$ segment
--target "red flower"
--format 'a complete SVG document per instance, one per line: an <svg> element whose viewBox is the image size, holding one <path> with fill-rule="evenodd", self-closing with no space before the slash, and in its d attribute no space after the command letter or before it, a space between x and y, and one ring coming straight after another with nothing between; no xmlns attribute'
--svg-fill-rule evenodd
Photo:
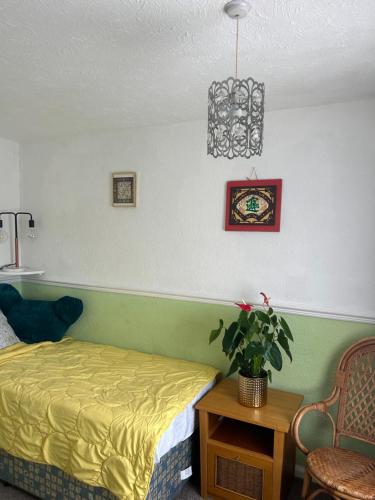
<svg viewBox="0 0 375 500"><path fill-rule="evenodd" d="M236 303L237 306L241 308L241 310L248 312L250 312L252 310L252 306L248 304L244 303Z"/></svg>
<svg viewBox="0 0 375 500"><path fill-rule="evenodd" d="M270 297L266 297L268 296L264 293L262 292L259 293L263 296L263 304L269 307L269 305Z"/></svg>

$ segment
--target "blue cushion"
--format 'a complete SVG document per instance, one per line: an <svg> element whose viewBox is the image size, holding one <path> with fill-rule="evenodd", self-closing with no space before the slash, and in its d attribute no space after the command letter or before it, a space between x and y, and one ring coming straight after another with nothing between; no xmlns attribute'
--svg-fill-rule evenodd
<svg viewBox="0 0 375 500"><path fill-rule="evenodd" d="M7 284L0 284L0 308L5 315L7 315L11 308L17 303L23 300L16 288L11 285Z"/></svg>
<svg viewBox="0 0 375 500"><path fill-rule="evenodd" d="M24 300L16 289L10 285L6 284L0 284L0 308L7 318L8 322L11 326L20 340L26 343L35 343L45 341L51 341L55 342L61 340L70 326L80 317L83 309L83 305L81 300L76 298L66 296L54 301L30 300Z"/></svg>

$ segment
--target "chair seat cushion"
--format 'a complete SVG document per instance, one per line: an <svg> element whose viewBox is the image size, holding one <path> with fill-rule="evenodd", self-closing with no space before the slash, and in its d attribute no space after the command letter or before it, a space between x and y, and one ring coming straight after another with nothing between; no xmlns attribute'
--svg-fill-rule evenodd
<svg viewBox="0 0 375 500"><path fill-rule="evenodd" d="M365 500L375 500L375 460L350 450L335 448L319 448L309 453L307 460L307 466L312 475L323 484L329 488L346 495Z"/></svg>

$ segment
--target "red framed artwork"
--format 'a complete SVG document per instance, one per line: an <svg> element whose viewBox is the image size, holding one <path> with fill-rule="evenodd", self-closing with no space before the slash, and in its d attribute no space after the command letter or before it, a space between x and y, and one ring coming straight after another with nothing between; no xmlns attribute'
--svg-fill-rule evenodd
<svg viewBox="0 0 375 500"><path fill-rule="evenodd" d="M282 192L282 179L263 179L261 180L229 181L227 184L226 209L225 231L267 231L280 232L280 219Z"/></svg>

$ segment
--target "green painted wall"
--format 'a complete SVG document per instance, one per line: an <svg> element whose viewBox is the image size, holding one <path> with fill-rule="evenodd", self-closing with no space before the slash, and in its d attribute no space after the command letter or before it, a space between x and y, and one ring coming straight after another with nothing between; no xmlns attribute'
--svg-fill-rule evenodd
<svg viewBox="0 0 375 500"><path fill-rule="evenodd" d="M191 360L212 365L225 372L229 366L220 348L220 342L209 346L208 341L209 331L217 325L220 317L226 322L232 321L238 314L237 308L227 306L97 291L61 287L26 282L21 285L25 298L57 299L65 294L81 298L84 303L84 313L78 322L69 330L69 334L77 339L86 340ZM294 335L295 341L293 347L293 364L286 360L282 371L273 375L273 387L304 394L306 402L317 401L327 396L332 386L334 371L341 353L352 343L361 338L375 335L375 325L293 315L285 315ZM317 416L306 421L303 430L306 440L316 446L327 441L327 428L324 417Z"/></svg>

